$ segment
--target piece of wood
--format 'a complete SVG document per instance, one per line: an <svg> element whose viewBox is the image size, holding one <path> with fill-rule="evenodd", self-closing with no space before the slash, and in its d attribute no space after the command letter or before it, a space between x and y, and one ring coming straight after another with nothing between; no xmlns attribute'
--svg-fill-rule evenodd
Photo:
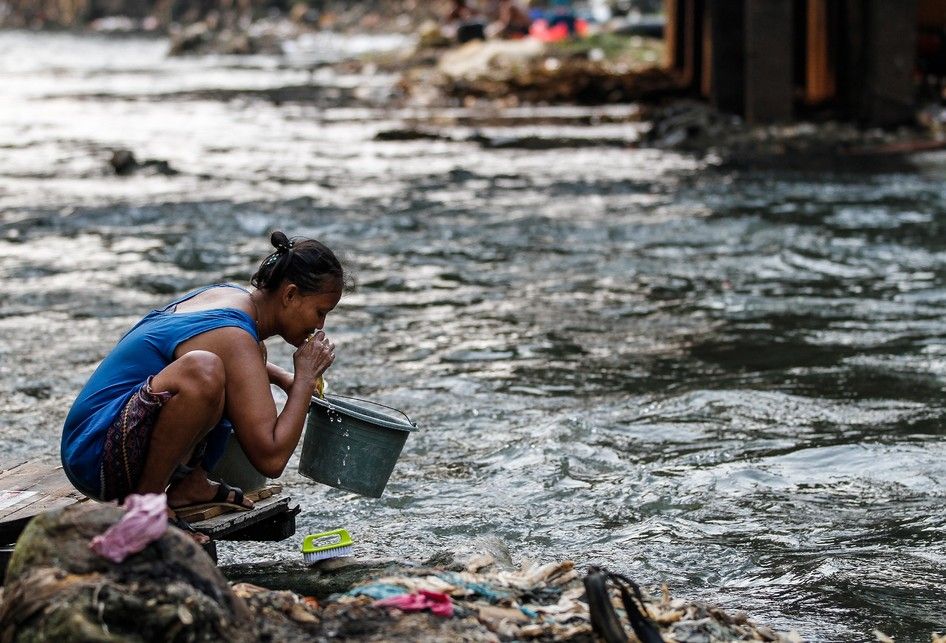
<svg viewBox="0 0 946 643"><path fill-rule="evenodd" d="M302 510L297 506L290 507L287 505L284 511L280 511L270 516L261 519L249 525L240 525L238 529L218 535L218 539L232 541L246 541L269 542L280 541L294 536L296 532L296 522L295 518Z"/></svg>
<svg viewBox="0 0 946 643"><path fill-rule="evenodd" d="M868 124L880 126L889 126L911 122L915 117L913 74L915 60L917 9L917 0L873 0L864 3L867 23L866 52L867 62L866 77L862 79L863 93L859 106L861 119Z"/></svg>
<svg viewBox="0 0 946 643"><path fill-rule="evenodd" d="M176 511L177 515L191 523L204 521L219 516L230 513L244 513L243 511L226 506L212 506L201 509L189 511L183 510ZM257 490L245 493L245 497L255 503L281 493L283 487L278 484L272 484Z"/></svg>
<svg viewBox="0 0 946 643"><path fill-rule="evenodd" d="M679 7L679 17L682 42L680 49L682 53L682 60L680 70L682 83L693 90L698 90L701 84L703 23L703 0L684 0Z"/></svg>
<svg viewBox="0 0 946 643"><path fill-rule="evenodd" d="M49 459L31 462L0 462L0 545L11 545L19 536L28 521L38 514L90 500L72 486L59 463ZM290 498L282 493L282 484L271 484L266 487L246 494L256 505L253 509L243 512L222 512L220 507L214 507L213 515L189 516L187 521L199 526L201 530L215 538L242 538L240 532L249 529L247 533L263 540L281 539L292 535L295 530L294 516L299 513L299 507L289 507Z"/></svg>
<svg viewBox="0 0 946 643"><path fill-rule="evenodd" d="M836 81L834 63L832 59L831 35L829 27L829 10L827 0L808 0L807 7L805 101L810 104L818 104L834 98L836 91Z"/></svg>
<svg viewBox="0 0 946 643"><path fill-rule="evenodd" d="M664 40L665 44L664 63L667 68L677 71L683 71L685 64L685 41L683 15L684 15L683 6L684 0L663 0L665 20L665 35Z"/></svg>
<svg viewBox="0 0 946 643"><path fill-rule="evenodd" d="M920 27L935 29L942 29L946 22L946 3L941 0L919 0L917 10L917 23Z"/></svg>
<svg viewBox="0 0 946 643"><path fill-rule="evenodd" d="M221 538L244 529L278 514L294 510L289 507L290 497L281 494L258 501L253 509L243 512L231 512L212 517L199 521L192 520L188 521L194 528L214 538Z"/></svg>
<svg viewBox="0 0 946 643"><path fill-rule="evenodd" d="M39 460L27 462L6 462L0 466L0 541L11 542L17 537L29 519L41 513L71 505L86 499L84 495L77 491L66 477L61 465L48 461Z"/></svg>
<svg viewBox="0 0 946 643"><path fill-rule="evenodd" d="M744 103L745 50L744 45L744 35L745 13L743 3L731 0L708 0L705 7L705 14L707 22L709 48L707 52L708 75L710 80L707 90L707 95L712 105L718 110L731 113L742 114Z"/></svg>
<svg viewBox="0 0 946 643"><path fill-rule="evenodd" d="M699 32L699 60L698 85L701 96L709 98L714 81L713 74L714 68L712 64L713 40L713 31L711 27L710 11L700 11L698 18ZM705 9L705 0L701 0L698 4Z"/></svg>
<svg viewBox="0 0 946 643"><path fill-rule="evenodd" d="M745 0L745 116L748 123L757 124L790 121L793 115L793 5L791 0L766 0L761 2Z"/></svg>

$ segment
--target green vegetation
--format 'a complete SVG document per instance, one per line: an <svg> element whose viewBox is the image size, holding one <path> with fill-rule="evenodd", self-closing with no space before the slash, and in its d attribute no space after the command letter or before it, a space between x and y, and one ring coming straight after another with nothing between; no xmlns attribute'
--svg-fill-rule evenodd
<svg viewBox="0 0 946 643"><path fill-rule="evenodd" d="M600 32L581 39L571 39L550 45L549 53L563 58L578 57L601 60L614 64L624 65L633 69L661 64L664 50L664 41L660 39Z"/></svg>

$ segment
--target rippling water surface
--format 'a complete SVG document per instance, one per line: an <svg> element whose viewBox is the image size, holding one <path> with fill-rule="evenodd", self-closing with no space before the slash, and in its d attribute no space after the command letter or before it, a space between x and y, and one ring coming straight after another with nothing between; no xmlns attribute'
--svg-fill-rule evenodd
<svg viewBox="0 0 946 643"><path fill-rule="evenodd" d="M439 551L508 550L513 558L604 563L653 587L665 581L675 595L709 600L768 624L822 640L866 640L875 626L901 640L928 640L931 630L946 628L946 450L943 425L946 241L943 157L927 156L900 170L728 170L670 152L609 147L547 150L485 149L469 141L374 141L377 132L426 115L389 108L394 78L378 72L347 76L319 62L389 42L316 38L297 47L292 58L166 59L163 41L3 33L0 44L0 423L5 453L33 457L57 455L60 425L75 393L122 331L153 306L205 281L247 281L274 228L321 238L345 255L360 283L328 321L340 355L328 378L332 389L401 407L418 422L382 499L366 499L309 482L290 465L282 480L301 505L300 534L347 525L363 555L419 560ZM131 148L139 159L165 159L179 174L115 177L106 164L111 148ZM591 126L552 108L550 124L527 130L540 136L579 126L585 136L636 136L637 123ZM295 541L273 544L221 544L221 562L296 558ZM290 352L273 341L270 356L289 367Z"/></svg>

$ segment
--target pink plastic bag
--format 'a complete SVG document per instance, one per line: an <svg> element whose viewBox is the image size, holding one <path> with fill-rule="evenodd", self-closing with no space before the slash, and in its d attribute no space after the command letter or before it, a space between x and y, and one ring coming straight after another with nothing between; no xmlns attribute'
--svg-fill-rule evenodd
<svg viewBox="0 0 946 643"><path fill-rule="evenodd" d="M400 595L377 601L372 605L383 607L393 607L406 612L411 612L427 610L436 615L449 618L453 616L453 607L451 598L447 594L425 590L420 590L415 593Z"/></svg>
<svg viewBox="0 0 946 643"><path fill-rule="evenodd" d="M150 543L159 538L165 533L168 524L167 499L165 494L138 494L127 496L124 506L127 512L118 522L107 529L104 533L94 537L90 544L90 548L101 556L119 564L129 555L141 551Z"/></svg>

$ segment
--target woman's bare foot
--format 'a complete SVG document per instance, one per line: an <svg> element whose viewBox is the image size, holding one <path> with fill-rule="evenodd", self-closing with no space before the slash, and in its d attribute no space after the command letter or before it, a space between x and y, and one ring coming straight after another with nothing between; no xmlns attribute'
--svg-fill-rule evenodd
<svg viewBox="0 0 946 643"><path fill-rule="evenodd" d="M237 490L231 488L227 494L221 498L216 497L220 489L220 485L209 480L206 472L201 466L196 466L185 476L174 482L167 490L168 504L170 508L178 510L203 504L216 503L225 503L239 505L246 509L250 509L254 506L252 501L246 498Z"/></svg>

